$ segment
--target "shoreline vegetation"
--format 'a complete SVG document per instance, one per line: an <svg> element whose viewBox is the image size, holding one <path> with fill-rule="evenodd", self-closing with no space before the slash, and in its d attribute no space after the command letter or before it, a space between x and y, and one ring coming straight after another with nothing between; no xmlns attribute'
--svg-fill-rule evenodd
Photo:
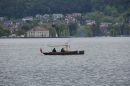
<svg viewBox="0 0 130 86"><path fill-rule="evenodd" d="M58 38L65 37L100 37L104 36L119 37L125 37L130 36L130 1L128 0L112 0L114 1L106 0L63 0L51 0L47 3L46 4L47 0L36 1L39 3L34 2L37 0L25 1L27 0L16 0L18 1L12 0L7 2L3 0L4 1L0 0L0 7L5 9L0 9L0 37L4 38L8 37L19 38L28 38L26 37L33 38L39 38L38 36L42 36L40 38L56 38L58 35ZM49 31L49 34L42 30L37 29L40 27L41 29L41 27ZM69 5L72 2L74 6ZM38 27L37 28L33 31L34 27ZM57 3L64 3L64 5L60 4ZM5 5L10 4L9 7ZM36 36L38 37L33 37Z"/></svg>
<svg viewBox="0 0 130 86"><path fill-rule="evenodd" d="M93 38L91 37L0 37L0 39L13 38ZM130 37L130 35L122 35L120 36L95 36L96 37ZM94 36L93 36L93 37L94 37Z"/></svg>

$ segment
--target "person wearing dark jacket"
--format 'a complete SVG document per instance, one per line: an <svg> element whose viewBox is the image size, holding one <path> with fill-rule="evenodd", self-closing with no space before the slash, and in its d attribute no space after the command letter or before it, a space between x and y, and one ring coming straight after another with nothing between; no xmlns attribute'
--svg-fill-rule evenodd
<svg viewBox="0 0 130 86"><path fill-rule="evenodd" d="M63 49L62 47L61 52L65 52L64 47Z"/></svg>
<svg viewBox="0 0 130 86"><path fill-rule="evenodd" d="M56 52L56 51L55 47L52 51L52 52Z"/></svg>

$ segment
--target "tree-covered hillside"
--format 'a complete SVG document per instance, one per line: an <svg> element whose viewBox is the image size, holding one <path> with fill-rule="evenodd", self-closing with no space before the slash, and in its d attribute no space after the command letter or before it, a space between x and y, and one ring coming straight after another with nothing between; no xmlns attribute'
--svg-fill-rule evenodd
<svg viewBox="0 0 130 86"><path fill-rule="evenodd" d="M59 13L63 13L63 14L76 12L85 13L90 12L95 10L103 12L108 8L108 9L110 8L105 6L110 6L114 8L119 12L122 12L129 9L127 8L130 8L130 1L128 0L0 0L0 16L6 16L10 18L21 18L27 16L33 16L37 14L46 14Z"/></svg>
<svg viewBox="0 0 130 86"><path fill-rule="evenodd" d="M32 16L38 14L44 14L48 13L46 14L57 13L64 13L62 14L66 13L79 12L87 12L91 10L90 0L0 0L0 16L16 17L19 18L17 17Z"/></svg>

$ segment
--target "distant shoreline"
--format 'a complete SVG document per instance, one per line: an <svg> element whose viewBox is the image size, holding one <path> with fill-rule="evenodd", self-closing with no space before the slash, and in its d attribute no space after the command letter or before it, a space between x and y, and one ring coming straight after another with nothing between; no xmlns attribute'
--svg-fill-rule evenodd
<svg viewBox="0 0 130 86"><path fill-rule="evenodd" d="M70 37L0 37L0 39L13 38L72 38Z"/></svg>
<svg viewBox="0 0 130 86"><path fill-rule="evenodd" d="M28 38L26 39L31 38L93 38L91 37L0 37L0 39L11 39L22 38L20 39L25 38L25 39ZM95 36L98 37L130 37L130 36Z"/></svg>

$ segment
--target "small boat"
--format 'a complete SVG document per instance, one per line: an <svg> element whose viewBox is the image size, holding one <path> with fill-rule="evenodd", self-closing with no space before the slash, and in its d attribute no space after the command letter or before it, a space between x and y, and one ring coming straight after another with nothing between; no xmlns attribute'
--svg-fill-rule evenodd
<svg viewBox="0 0 130 86"><path fill-rule="evenodd" d="M84 50L80 51L71 51L65 52L67 51L63 52L40 52L43 53L45 55L83 55L84 54Z"/></svg>
<svg viewBox="0 0 130 86"><path fill-rule="evenodd" d="M65 45L47 45L50 47L54 47L65 46L66 48L66 50L59 52L52 52L54 51L50 52L43 52L41 47L40 49L40 52L44 54L45 55L84 55L84 50L78 50L80 51L77 50L73 51L69 51L68 48L69 47L71 46L66 43Z"/></svg>

